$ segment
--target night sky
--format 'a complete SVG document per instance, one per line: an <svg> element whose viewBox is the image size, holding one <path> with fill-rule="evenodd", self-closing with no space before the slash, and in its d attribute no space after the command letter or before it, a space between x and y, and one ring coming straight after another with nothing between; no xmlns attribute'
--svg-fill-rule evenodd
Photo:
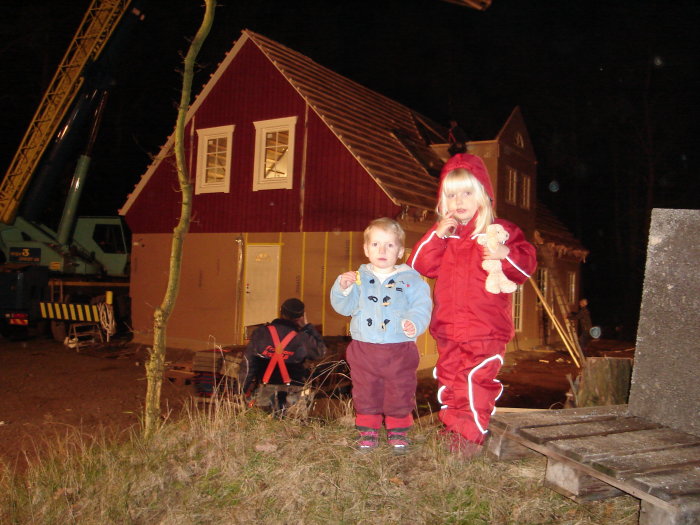
<svg viewBox="0 0 700 525"><path fill-rule="evenodd" d="M549 0L495 0L484 13L438 0L306 1L220 0L212 32L201 51L196 94L244 28L261 33L362 84L396 100L445 125L455 118L473 140L492 139L514 107L520 105L538 158L538 196L592 252L584 268L584 292L590 299L594 323L602 324L610 336L615 325L622 325L626 338L633 338L640 303L649 207L699 208L700 204L698 120L700 4L697 0ZM180 86L181 59L204 14L200 0L152 0L143 4L147 17L129 44L129 52L118 72L98 141L81 213L115 214L173 127ZM51 77L90 2L85 0L10 0L4 3L0 31L0 58L4 68L0 94L0 167L5 171ZM553 193L553 180L560 189Z"/></svg>

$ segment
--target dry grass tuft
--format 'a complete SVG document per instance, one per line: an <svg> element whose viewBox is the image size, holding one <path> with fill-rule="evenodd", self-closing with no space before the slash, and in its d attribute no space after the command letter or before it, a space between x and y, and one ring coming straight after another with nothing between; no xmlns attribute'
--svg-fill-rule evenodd
<svg viewBox="0 0 700 525"><path fill-rule="evenodd" d="M362 455L351 447L355 438L349 404L344 418L277 419L236 401L221 400L203 407L190 407L183 416L165 423L150 441L135 433L125 443L104 435L89 439L77 432L54 444L53 453L30 466L24 475L0 472L0 522L10 524L46 524L67 523L90 524L182 524L199 523L332 524L415 523L442 524L637 524L638 501L628 496L580 506L542 487L544 459L497 463L483 457L465 464L443 450L436 425L418 424L413 432L414 445L409 455L396 457L386 448Z"/></svg>

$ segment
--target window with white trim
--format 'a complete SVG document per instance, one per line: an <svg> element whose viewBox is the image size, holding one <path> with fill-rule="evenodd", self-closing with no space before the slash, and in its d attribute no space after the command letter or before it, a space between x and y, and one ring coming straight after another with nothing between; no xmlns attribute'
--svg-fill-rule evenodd
<svg viewBox="0 0 700 525"><path fill-rule="evenodd" d="M518 132L516 132L515 137L515 142L518 147L522 149L524 149L525 145L524 137L522 133Z"/></svg>
<svg viewBox="0 0 700 525"><path fill-rule="evenodd" d="M230 125L221 127L206 128L197 130L198 141L195 189L195 194L221 192L225 193L229 192L230 186L232 139L235 126Z"/></svg>
<svg viewBox="0 0 700 525"><path fill-rule="evenodd" d="M521 332L523 323L522 316L522 309L523 287L522 285L518 285L516 291L512 295L512 315L514 326L515 332Z"/></svg>
<svg viewBox="0 0 700 525"><path fill-rule="evenodd" d="M254 122L256 134L253 185L253 191L272 189L291 189L293 185L293 171L296 116Z"/></svg>
<svg viewBox="0 0 700 525"><path fill-rule="evenodd" d="M516 170L510 167L506 167L506 172L507 176L506 181L507 185L505 199L507 204L517 205L517 199L518 175Z"/></svg>
<svg viewBox="0 0 700 525"><path fill-rule="evenodd" d="M531 206L531 177L524 174L521 178L522 182L521 207L529 210Z"/></svg>
<svg viewBox="0 0 700 525"><path fill-rule="evenodd" d="M576 272L572 271L567 272L568 296L568 302L573 305L576 301Z"/></svg>

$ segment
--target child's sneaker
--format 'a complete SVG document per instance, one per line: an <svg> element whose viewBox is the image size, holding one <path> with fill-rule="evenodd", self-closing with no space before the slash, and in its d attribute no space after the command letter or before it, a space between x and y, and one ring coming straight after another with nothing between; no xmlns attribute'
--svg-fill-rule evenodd
<svg viewBox="0 0 700 525"><path fill-rule="evenodd" d="M355 445L356 449L361 452L365 452L373 450L378 447L379 435L378 429L374 429L367 427L360 427L356 427L359 432L359 437Z"/></svg>
<svg viewBox="0 0 700 525"><path fill-rule="evenodd" d="M387 440L390 447L391 447L394 454L401 455L407 453L410 446L410 441L408 437L409 428L397 428L393 429L387 429Z"/></svg>

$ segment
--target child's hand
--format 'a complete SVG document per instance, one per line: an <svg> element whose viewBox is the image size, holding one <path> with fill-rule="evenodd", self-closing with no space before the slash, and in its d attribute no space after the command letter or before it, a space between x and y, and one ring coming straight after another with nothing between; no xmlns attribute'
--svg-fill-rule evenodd
<svg viewBox="0 0 700 525"><path fill-rule="evenodd" d="M411 338L415 337L416 333L416 328L413 322L409 320L403 320L402 323L402 329L404 333L407 337Z"/></svg>
<svg viewBox="0 0 700 525"><path fill-rule="evenodd" d="M458 225L457 220L453 218L454 212L449 212L438 224L436 229L436 233L439 237L443 238L452 234L456 229Z"/></svg>
<svg viewBox="0 0 700 525"><path fill-rule="evenodd" d="M509 255L510 249L506 245L500 244L495 252L491 252L489 248L485 244L483 247L484 255L482 260L499 260L504 259Z"/></svg>
<svg viewBox="0 0 700 525"><path fill-rule="evenodd" d="M340 285L341 289L345 290L351 285L356 282L357 276L357 272L353 271L349 271L344 273L340 275Z"/></svg>

